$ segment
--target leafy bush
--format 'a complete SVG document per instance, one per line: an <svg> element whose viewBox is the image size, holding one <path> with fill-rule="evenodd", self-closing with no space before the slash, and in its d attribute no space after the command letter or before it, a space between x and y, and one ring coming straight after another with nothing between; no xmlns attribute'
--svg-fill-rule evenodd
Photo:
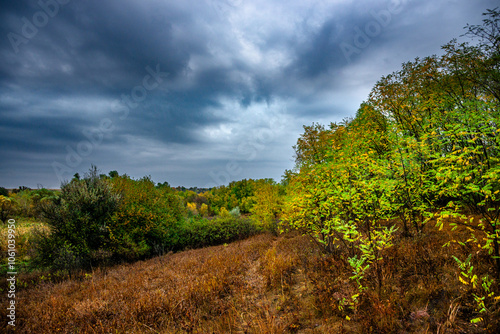
<svg viewBox="0 0 500 334"><path fill-rule="evenodd" d="M259 232L257 225L252 221L248 219L234 217L230 215L213 219L190 219L180 226L177 231L177 241L175 249L180 250L188 248L197 248L222 244L244 239Z"/></svg>
<svg viewBox="0 0 500 334"><path fill-rule="evenodd" d="M109 245L109 232L107 224L110 218L117 209L120 201L120 196L115 193L108 181L100 178L97 170L94 166L83 180L74 179L70 182L62 184L61 195L42 205L43 213L51 230L50 234L38 242L38 257L37 261L40 265L69 270L79 267L88 267L96 263L98 259L94 256Z"/></svg>
<svg viewBox="0 0 500 334"><path fill-rule="evenodd" d="M32 218L41 218L43 211L42 205L44 201L49 201L57 196L57 192L43 188L34 190L28 189L21 190L13 194L12 197L16 200L17 204L17 209L16 214L21 217Z"/></svg>
<svg viewBox="0 0 500 334"><path fill-rule="evenodd" d="M12 216L15 210L16 204L15 200L11 198L1 195L0 196L0 220L5 223L6 223L8 219Z"/></svg>
<svg viewBox="0 0 500 334"><path fill-rule="evenodd" d="M53 197L48 201L40 201L46 219L51 229L51 235L42 235L36 239L38 252L37 263L44 266L71 271L76 268L87 267L109 261L133 260L163 253L174 248L177 238L176 234L177 226L183 219L184 212L180 200L168 187L156 188L149 178L134 180L126 176L101 177L94 166L82 180L74 178L71 182L63 184L60 196Z"/></svg>
<svg viewBox="0 0 500 334"><path fill-rule="evenodd" d="M180 199L173 193L169 187L163 187L157 188L149 178L143 178L139 180L134 180L126 176L112 178L113 189L121 196L121 202L119 208L112 216L109 221L108 228L110 235L110 247L117 258L134 259L157 254L161 254L172 249L176 239L175 230L182 220L184 212Z"/></svg>

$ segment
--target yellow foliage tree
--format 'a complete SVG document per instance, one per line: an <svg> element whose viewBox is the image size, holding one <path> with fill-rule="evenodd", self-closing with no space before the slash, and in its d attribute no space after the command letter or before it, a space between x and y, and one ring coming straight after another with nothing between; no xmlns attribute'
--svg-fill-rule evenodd
<svg viewBox="0 0 500 334"><path fill-rule="evenodd" d="M225 207L221 207L219 211L219 216L222 217L230 217L230 213L229 212Z"/></svg>
<svg viewBox="0 0 500 334"><path fill-rule="evenodd" d="M191 203L187 203L187 209L194 215L198 215L199 213L197 209L196 203L190 202Z"/></svg>
<svg viewBox="0 0 500 334"><path fill-rule="evenodd" d="M207 216L208 216L208 208L207 204L203 203L202 202L202 206L201 204L199 211L199 214L204 217Z"/></svg>
<svg viewBox="0 0 500 334"><path fill-rule="evenodd" d="M14 199L1 195L0 196L0 220L1 220L5 223L14 212L15 210L16 203Z"/></svg>
<svg viewBox="0 0 500 334"><path fill-rule="evenodd" d="M258 185L253 198L255 203L251 211L253 219L257 221L264 229L275 230L277 225L277 221L279 218L281 210L282 202L279 192L279 185L268 183L262 183Z"/></svg>

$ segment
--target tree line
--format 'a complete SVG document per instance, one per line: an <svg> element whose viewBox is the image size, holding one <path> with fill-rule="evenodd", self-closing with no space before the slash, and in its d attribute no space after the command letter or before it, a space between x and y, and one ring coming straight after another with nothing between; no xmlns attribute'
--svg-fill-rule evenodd
<svg viewBox="0 0 500 334"><path fill-rule="evenodd" d="M500 277L500 49L500 11L488 10L482 25L468 25L466 36L473 38L474 43L459 43L455 40L443 46L443 55L416 59L402 65L402 69L380 78L353 118L326 127L318 123L306 126L296 145L296 167L284 174L289 185L283 215L284 227L299 229L313 237L327 252L347 254L360 292L365 289L364 282L367 275L374 275L381 293L383 282L380 267L384 262L384 249L390 248L397 233L409 238L423 233L423 225L432 223L440 230L446 222L454 228L465 227L471 234L467 242L460 242L460 246L467 250L468 257L453 257L461 271L460 281L477 289L474 295L481 311L486 311L486 301L495 302L494 291ZM488 272L477 273L475 261L487 261L491 266ZM352 306L356 304L357 294L348 303ZM447 246L459 241L449 240Z"/></svg>

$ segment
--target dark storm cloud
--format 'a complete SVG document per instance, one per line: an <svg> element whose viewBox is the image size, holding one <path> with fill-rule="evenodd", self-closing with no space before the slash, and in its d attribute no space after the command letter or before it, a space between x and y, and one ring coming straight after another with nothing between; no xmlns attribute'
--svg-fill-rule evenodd
<svg viewBox="0 0 500 334"><path fill-rule="evenodd" d="M313 81L319 77L329 76L332 83L341 76L341 71L347 67L373 56L373 51L382 48L387 48L387 52L392 52L403 40L412 40L411 35L420 33L412 25L413 31L406 35L394 33L398 26L403 22L412 17L411 0L394 0L390 1L361 1L354 5L346 2L335 7L325 20L322 25L315 29L308 29L308 37L305 42L296 46L296 58L287 69L291 75L295 75L300 79Z"/></svg>
<svg viewBox="0 0 500 334"><path fill-rule="evenodd" d="M29 121L25 119L8 119L4 117L0 126L0 130L2 133L2 145L4 145L3 151L6 155L21 153L36 153L41 152L54 153L58 153L59 147L55 141L62 141L68 143L75 142L80 139L77 134L78 128L75 124L80 124L81 120L67 117L65 118L49 119L45 117L32 117Z"/></svg>
<svg viewBox="0 0 500 334"><path fill-rule="evenodd" d="M184 71L190 55L199 51L201 43L188 39L174 38L172 29L175 23L167 17L156 19L153 10L141 10L125 1L112 1L108 2L90 1L81 2L73 1L60 8L59 13L26 42L17 46L20 52L15 52L16 47L9 45L3 39L2 52L10 62L2 64L2 72L7 74L9 78L15 77L18 84L39 87L57 88L65 84L67 89L77 89L95 91L99 89L114 92L129 88L130 84L139 81L144 74L144 66L160 64L163 71L168 72L173 77ZM25 20L21 20L1 29L4 36L13 31L22 35ZM28 19L37 8L32 6L26 6L24 13L14 12L11 16L16 15ZM20 67L26 75L18 76ZM175 16L179 21L183 16ZM171 9L166 13L171 13L175 10Z"/></svg>
<svg viewBox="0 0 500 334"><path fill-rule="evenodd" d="M359 21L359 17L347 16L333 17L329 19L316 31L310 32L310 38L301 47L297 48L297 58L289 68L292 73L304 79L311 79L321 75L334 74L337 70L346 65L348 62L341 50L340 45L348 34L346 26L351 27L356 26L355 22Z"/></svg>
<svg viewBox="0 0 500 334"><path fill-rule="evenodd" d="M356 109L379 77L398 69L402 61L439 52L439 46L464 32L460 29L467 23L480 23L481 13L495 5L495 1L418 1L404 0L336 2L208 0L204 1L56 0L3 1L0 10L0 133L2 161L0 185L9 186L43 184L57 188L59 181L53 163L66 166L64 178L83 171L93 162L105 171L114 169L137 177L148 174L173 184L200 185L217 181L212 175L223 175L228 162L234 160L241 166L241 173L232 176L238 179L269 173L269 177L279 177L285 168L290 168L290 149L305 123L337 121L355 114ZM69 156L84 146L92 143L89 155ZM269 130L275 133L260 143L259 134ZM102 124L110 125L103 131Z"/></svg>
<svg viewBox="0 0 500 334"><path fill-rule="evenodd" d="M129 117L123 123L123 133L127 133L129 129L134 129L133 132L145 137L149 137L171 143L195 144L200 142L196 135L196 129L200 126L214 124L224 121L223 117L212 117L199 111L207 107L218 107L219 103L215 100L209 97L204 97L197 94L172 93L159 96L152 96L150 100L141 104L141 108L136 112L131 112Z"/></svg>

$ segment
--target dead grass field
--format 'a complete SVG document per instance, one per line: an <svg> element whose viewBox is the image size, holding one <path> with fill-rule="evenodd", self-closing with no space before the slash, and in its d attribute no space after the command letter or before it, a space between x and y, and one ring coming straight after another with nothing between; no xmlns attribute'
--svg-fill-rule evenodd
<svg viewBox="0 0 500 334"><path fill-rule="evenodd" d="M235 243L165 255L145 261L96 270L92 273L57 283L43 282L17 290L16 333L453 333L498 332L498 309L482 326L469 323L474 311L470 293L457 279L457 269L451 256L460 252L458 248L441 246L452 231L445 229L440 232L427 232L424 236L412 239L398 239L394 247L387 250L382 268L383 281L381 294L376 293L376 279L366 279L369 289L361 295L359 307L355 310L339 310L339 301L355 293L356 286L349 278L352 274L347 261L343 256L324 255L307 237L294 233L276 237L269 234L260 235ZM1 318L6 319L6 296L1 296ZM3 319L1 331L10 330ZM461 237L460 232L454 232L454 238Z"/></svg>

